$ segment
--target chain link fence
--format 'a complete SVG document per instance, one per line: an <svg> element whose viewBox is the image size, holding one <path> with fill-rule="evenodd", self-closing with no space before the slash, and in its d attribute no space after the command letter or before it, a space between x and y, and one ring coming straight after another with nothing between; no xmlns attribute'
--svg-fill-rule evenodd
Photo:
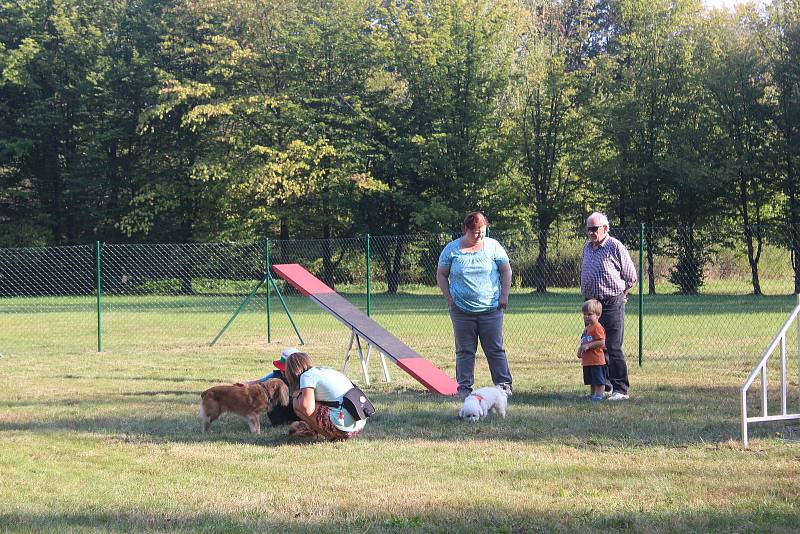
<svg viewBox="0 0 800 534"><path fill-rule="evenodd" d="M267 342L300 344L293 323L308 346L331 355L343 354L351 332L279 278L262 284L268 264L299 263L413 348L453 374L452 333L445 302L436 285L435 275L439 253L453 235L407 235L325 240L262 241L246 243L95 245L25 249L0 249L0 353L170 350L207 347L214 339L222 347L263 346ZM637 269L642 259L642 284L631 291L627 311L624 351L633 370L641 352L643 366L658 366L678 372L723 372L745 377L793 307L798 284L795 248L798 232L773 229L752 229L722 237L689 229L628 227L611 229L611 233L627 245ZM581 251L586 239L581 231L565 230L548 234L546 244L533 237L522 238L492 233L508 250L514 275L505 326L506 342L514 373L535 375L553 369L574 380L574 353L582 327L580 281Z"/></svg>

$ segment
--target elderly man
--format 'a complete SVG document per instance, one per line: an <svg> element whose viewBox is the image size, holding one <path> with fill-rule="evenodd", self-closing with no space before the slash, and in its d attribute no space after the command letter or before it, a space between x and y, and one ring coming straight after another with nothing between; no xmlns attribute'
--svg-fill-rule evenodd
<svg viewBox="0 0 800 534"><path fill-rule="evenodd" d="M638 281L637 273L628 251L620 241L608 235L609 225L607 217L603 213L595 212L588 217L586 224L588 240L583 250L581 281L581 289L585 299L596 299L602 304L602 313L599 321L605 329L608 360L608 375L613 389L609 401L629 400L628 391L629 387L628 372L622 349L624 333L624 313L628 290Z"/></svg>

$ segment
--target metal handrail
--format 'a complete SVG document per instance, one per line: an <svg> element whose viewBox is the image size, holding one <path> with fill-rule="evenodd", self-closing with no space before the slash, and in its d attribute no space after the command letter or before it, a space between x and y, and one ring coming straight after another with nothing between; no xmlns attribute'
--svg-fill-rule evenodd
<svg viewBox="0 0 800 534"><path fill-rule="evenodd" d="M744 448L748 448L748 422L757 422L800 419L800 413L792 414L787 413L787 398L788 394L786 370L786 335L793 321L797 319L800 312L800 294L797 294L798 302L760 360L744 383L741 388L742 430L742 440ZM781 415L768 415L767 361L779 346L781 351ZM761 386L762 416L748 417L747 412L747 393L754 380L761 374ZM798 330L798 373L800 379L800 319L797 324Z"/></svg>

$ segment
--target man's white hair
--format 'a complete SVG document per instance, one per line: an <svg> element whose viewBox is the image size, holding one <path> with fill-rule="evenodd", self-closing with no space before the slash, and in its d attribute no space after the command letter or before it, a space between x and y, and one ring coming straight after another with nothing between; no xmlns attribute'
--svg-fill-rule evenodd
<svg viewBox="0 0 800 534"><path fill-rule="evenodd" d="M587 219L587 226L589 226L589 221L594 218L598 219L598 226L604 226L609 227L609 223L608 219L604 213L598 212L593 212Z"/></svg>

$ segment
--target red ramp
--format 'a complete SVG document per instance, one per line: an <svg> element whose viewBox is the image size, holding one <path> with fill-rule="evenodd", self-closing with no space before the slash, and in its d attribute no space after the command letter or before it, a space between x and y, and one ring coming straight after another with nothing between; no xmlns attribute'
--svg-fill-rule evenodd
<svg viewBox="0 0 800 534"><path fill-rule="evenodd" d="M417 353L313 275L299 264L279 264L271 266L274 271L299 291L310 298L325 310L333 315L356 334L365 339L382 353L390 358L399 367L432 392L447 395L455 395L457 391L457 383L437 367Z"/></svg>

